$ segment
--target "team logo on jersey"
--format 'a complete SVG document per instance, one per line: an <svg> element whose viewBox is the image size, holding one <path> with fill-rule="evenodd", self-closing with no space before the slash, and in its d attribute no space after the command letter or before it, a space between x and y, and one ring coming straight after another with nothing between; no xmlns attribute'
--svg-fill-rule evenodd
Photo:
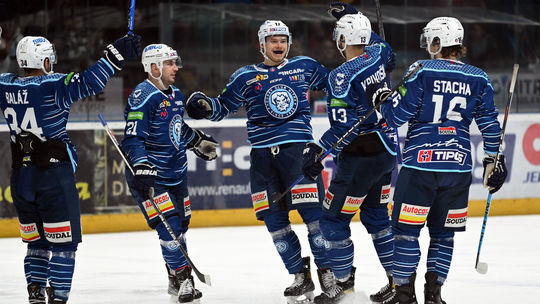
<svg viewBox="0 0 540 304"><path fill-rule="evenodd" d="M138 89L133 92L133 97L136 98L137 98L141 95L142 91L141 89Z"/></svg>
<svg viewBox="0 0 540 304"><path fill-rule="evenodd" d="M182 130L183 120L181 115L177 114L175 114L171 120L169 126L169 136L171 141L177 150L181 149L180 148L180 143L182 139Z"/></svg>
<svg viewBox="0 0 540 304"><path fill-rule="evenodd" d="M293 89L288 86L282 84L278 84L273 86L266 92L265 97L265 106L269 114L274 117L282 119L284 118L288 118L294 114L298 106L298 98L296 94Z"/></svg>
<svg viewBox="0 0 540 304"><path fill-rule="evenodd" d="M444 227L458 228L465 227L466 225L468 210L468 208L465 208L461 209L450 209L448 212L445 223Z"/></svg>
<svg viewBox="0 0 540 304"><path fill-rule="evenodd" d="M399 222L414 225L423 225L427 218L430 208L430 207L421 206L403 203L400 211L399 218Z"/></svg>
<svg viewBox="0 0 540 304"><path fill-rule="evenodd" d="M343 73L337 73L336 76L336 85L340 86L344 82L345 78L345 74Z"/></svg>
<svg viewBox="0 0 540 304"><path fill-rule="evenodd" d="M454 127L438 127L438 134L441 135L457 135L456 128Z"/></svg>
<svg viewBox="0 0 540 304"><path fill-rule="evenodd" d="M430 149L428 150L419 150L417 160L418 163L458 163L462 166L465 162L466 158L466 154L458 150L454 149Z"/></svg>

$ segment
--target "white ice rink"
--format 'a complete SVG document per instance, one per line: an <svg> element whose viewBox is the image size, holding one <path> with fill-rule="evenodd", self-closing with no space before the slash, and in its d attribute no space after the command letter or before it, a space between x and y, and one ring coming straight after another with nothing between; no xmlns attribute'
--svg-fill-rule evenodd
<svg viewBox="0 0 540 304"><path fill-rule="evenodd" d="M474 268L482 218L469 218L468 231L456 235L454 256L448 280L442 291L443 298L448 304L470 303L540 303L540 215L524 216L490 217L488 223L480 260L489 264L489 272L485 275L478 274ZM282 292L294 279L287 273L264 226L253 227L209 228L191 229L188 233L189 255L200 271L211 276L213 286L209 287L196 281L196 285L203 293L203 303L244 304L256 304L285 303ZM174 299L166 293L167 277L155 232L124 233L83 235L84 242L79 246L70 303L75 304L135 303L144 304L174 303ZM354 263L357 268L354 299L346 303L369 303L367 295L376 291L386 283L386 278L378 261L369 237L360 222L353 222L352 228L356 254ZM26 246L17 238L0 238L0 304L10 304L27 303L26 285L23 270L23 259ZM428 241L427 229L423 229L421 238L422 255L416 285L419 303L423 303L423 278ZM309 254L305 225L294 225L294 229L302 241L303 255ZM312 275L316 278L316 272L312 268ZM317 281L316 294L320 293Z"/></svg>

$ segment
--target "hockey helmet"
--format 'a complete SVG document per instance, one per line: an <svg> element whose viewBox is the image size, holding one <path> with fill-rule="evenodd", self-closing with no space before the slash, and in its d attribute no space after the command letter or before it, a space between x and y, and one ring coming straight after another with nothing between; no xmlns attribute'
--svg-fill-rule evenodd
<svg viewBox="0 0 540 304"><path fill-rule="evenodd" d="M462 45L463 41L464 33L463 27L458 19L451 17L437 17L428 22L420 36L420 48L426 48L431 55L435 55L439 53L442 48L457 45ZM431 50L431 45L438 47L436 51Z"/></svg>
<svg viewBox="0 0 540 304"><path fill-rule="evenodd" d="M144 69L144 71L151 74L151 65L156 64L161 73L164 61L170 60L174 60L179 68L182 68L181 59L176 50L173 49L165 44L152 44L145 47L142 53L141 59Z"/></svg>
<svg viewBox="0 0 540 304"><path fill-rule="evenodd" d="M266 37L270 36L283 35L288 37L288 43L287 52L285 57L287 57L290 47L292 43L292 36L288 28L282 21L278 20L266 20L260 27L258 32L259 44L263 46L260 49L260 51L265 58L267 58L266 51Z"/></svg>
<svg viewBox="0 0 540 304"><path fill-rule="evenodd" d="M333 40L335 40L338 50L343 53L347 46L348 45L366 45L369 43L371 35L371 24L369 20L366 16L359 12L356 14L347 14L340 18L336 23L333 34Z"/></svg>
<svg viewBox="0 0 540 304"><path fill-rule="evenodd" d="M18 42L16 50L16 56L18 64L20 68L37 69L42 69L47 74L53 73L53 65L57 63L56 51L54 47L46 38L38 36L25 36ZM46 71L44 64L45 58L48 58L51 65L50 71Z"/></svg>

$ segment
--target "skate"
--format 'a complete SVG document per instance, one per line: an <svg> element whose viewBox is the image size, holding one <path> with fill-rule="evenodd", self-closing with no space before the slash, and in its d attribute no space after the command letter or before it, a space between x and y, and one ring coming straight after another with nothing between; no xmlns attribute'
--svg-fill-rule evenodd
<svg viewBox="0 0 540 304"><path fill-rule="evenodd" d="M200 298L202 297L202 293L194 287L194 280L191 274L191 267L187 266L177 271L175 276L177 280L177 283L179 287L178 296L178 303L188 304L195 303L200 303Z"/></svg>
<svg viewBox="0 0 540 304"><path fill-rule="evenodd" d="M167 264L165 264L167 270L168 278L168 294L175 296L178 296L179 286L180 288L178 280L175 275L173 271L171 270Z"/></svg>
<svg viewBox="0 0 540 304"><path fill-rule="evenodd" d="M61 300L59 299L55 299L54 290L54 288L52 287L46 287L46 291L48 298L48 303L51 304L66 304L66 301Z"/></svg>
<svg viewBox="0 0 540 304"><path fill-rule="evenodd" d="M426 282L424 285L424 293L425 299L424 303L427 304L447 304L441 297L441 289L442 285L437 282L438 275L434 272L427 272L425 275Z"/></svg>
<svg viewBox="0 0 540 304"><path fill-rule="evenodd" d="M416 273L412 273L409 283L405 285L395 285L395 293L388 299L382 302L382 304L418 304L416 299L414 283L416 277Z"/></svg>
<svg viewBox="0 0 540 304"><path fill-rule="evenodd" d="M27 285L27 288L29 296L29 303L32 304L45 304L45 297L43 288L38 284L36 283L31 283Z"/></svg>
<svg viewBox="0 0 540 304"><path fill-rule="evenodd" d="M393 286L393 281L391 276L388 276L388 284L381 288L380 291L374 294L370 295L370 300L375 304L379 304L392 297L392 296L395 292L395 290Z"/></svg>
<svg viewBox="0 0 540 304"><path fill-rule="evenodd" d="M317 269L317 273L319 280L320 286L322 291L325 292L331 287L336 284L335 283L335 278L333 274L333 272L331 268L326 268L328 269Z"/></svg>
<svg viewBox="0 0 540 304"><path fill-rule="evenodd" d="M335 279L333 280L333 284L326 289L328 290L323 290L323 293L318 296L314 298L314 304L329 304L338 303L349 293L354 292L355 267L352 267L350 275L346 282L342 282Z"/></svg>
<svg viewBox="0 0 540 304"><path fill-rule="evenodd" d="M311 277L310 266L310 257L303 257L303 266L300 272L295 274L295 279L291 286L287 287L284 292L284 295L287 299L287 304L303 304L312 303L314 296L313 292L315 288L314 284Z"/></svg>

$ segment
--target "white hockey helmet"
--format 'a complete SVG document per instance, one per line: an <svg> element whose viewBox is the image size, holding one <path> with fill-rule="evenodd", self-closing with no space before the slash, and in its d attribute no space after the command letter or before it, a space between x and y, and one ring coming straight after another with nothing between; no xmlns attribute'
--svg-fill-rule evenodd
<svg viewBox="0 0 540 304"><path fill-rule="evenodd" d="M428 50L431 55L435 55L439 53L443 47L447 47L457 45L462 45L463 41L464 33L463 27L458 19L451 17L437 17L428 22L420 36L420 47ZM437 51L432 51L430 47L431 45L438 46Z"/></svg>
<svg viewBox="0 0 540 304"><path fill-rule="evenodd" d="M265 58L267 58L266 51L266 37L271 36L283 35L288 37L288 43L287 52L285 56L286 58L291 47L292 41L292 36L288 28L282 21L278 20L266 20L260 27L258 32L259 44L263 46L260 49L260 51Z"/></svg>
<svg viewBox="0 0 540 304"><path fill-rule="evenodd" d="M46 38L38 36L25 36L18 42L16 50L16 56L18 64L20 68L41 69L47 74L53 73L53 65L57 63L56 51L54 47ZM50 71L46 71L44 64L45 58L48 58L51 65Z"/></svg>
<svg viewBox="0 0 540 304"><path fill-rule="evenodd" d="M347 45L366 45L369 43L371 35L371 24L369 20L366 16L359 12L356 14L347 14L340 18L336 23L333 34L333 38L336 42L336 46L341 53L346 49ZM342 46L340 48L340 41Z"/></svg>
<svg viewBox="0 0 540 304"><path fill-rule="evenodd" d="M182 68L181 59L176 50L172 49L172 48L165 44L150 44L144 48L142 53L141 60L145 72L160 83L162 87L161 89L166 89L161 79L163 66L163 62L170 60L174 60L178 68ZM152 64L155 64L160 72L159 77L154 77L151 72L151 68Z"/></svg>

